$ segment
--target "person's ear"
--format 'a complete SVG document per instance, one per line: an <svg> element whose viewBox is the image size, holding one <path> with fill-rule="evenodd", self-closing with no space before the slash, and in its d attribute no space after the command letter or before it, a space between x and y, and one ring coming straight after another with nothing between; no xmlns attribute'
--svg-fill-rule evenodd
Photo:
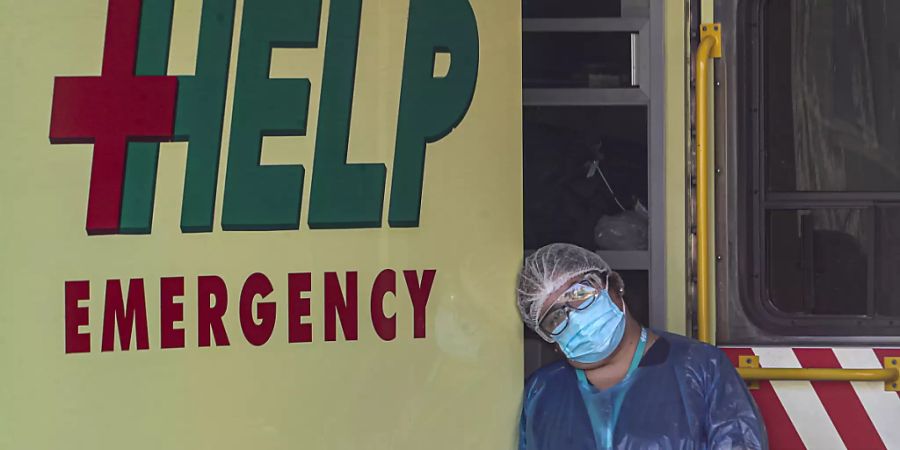
<svg viewBox="0 0 900 450"><path fill-rule="evenodd" d="M626 309L626 305L624 301L624 282L620 275L616 272L612 271L609 275L607 288L610 296L614 304L624 312Z"/></svg>
<svg viewBox="0 0 900 450"><path fill-rule="evenodd" d="M612 271L609 276L608 281L608 288L611 294L615 294L620 297L624 297L624 281L621 276L621 275L614 271Z"/></svg>

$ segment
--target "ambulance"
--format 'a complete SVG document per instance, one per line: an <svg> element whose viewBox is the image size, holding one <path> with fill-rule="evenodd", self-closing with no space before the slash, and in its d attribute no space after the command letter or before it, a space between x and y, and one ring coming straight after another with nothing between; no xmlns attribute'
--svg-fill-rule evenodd
<svg viewBox="0 0 900 450"><path fill-rule="evenodd" d="M521 324L515 305L516 274L524 257L547 243L567 242L595 251L624 277L628 308L644 326L692 337L722 347L745 380L764 418L771 449L900 449L900 50L900 2L880 0L0 0L0 153L0 449L515 449L524 378L562 355Z"/></svg>

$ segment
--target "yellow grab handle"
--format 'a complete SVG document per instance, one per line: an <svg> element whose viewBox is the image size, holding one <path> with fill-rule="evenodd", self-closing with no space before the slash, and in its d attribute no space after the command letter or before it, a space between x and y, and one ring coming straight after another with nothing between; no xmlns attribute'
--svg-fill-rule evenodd
<svg viewBox="0 0 900 450"><path fill-rule="evenodd" d="M883 361L883 368L879 369L833 368L760 368L758 355L743 355L738 357L739 361L738 373L745 380L749 382L750 389L755 389L759 387L758 380L828 381L857 381L884 382L885 391L900 392L900 357L885 357Z"/></svg>
<svg viewBox="0 0 900 450"><path fill-rule="evenodd" d="M839 369L817 368L739 368L738 371L741 377L746 380L795 380L818 381L892 381L898 378L898 370L893 368L877 369Z"/></svg>
<svg viewBox="0 0 900 450"><path fill-rule="evenodd" d="M696 187L696 203L697 215L696 220L697 236L697 312L698 337L701 342L712 343L710 322L709 275L710 271L709 258L709 246L710 232L708 202L709 193L708 148L708 112L707 95L710 58L721 58L721 24L701 24L701 41L696 56L695 108L696 112L696 163L695 167Z"/></svg>

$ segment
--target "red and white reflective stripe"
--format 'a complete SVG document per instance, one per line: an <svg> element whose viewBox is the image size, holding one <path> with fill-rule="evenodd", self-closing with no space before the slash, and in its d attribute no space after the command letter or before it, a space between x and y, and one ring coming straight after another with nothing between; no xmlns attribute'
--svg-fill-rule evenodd
<svg viewBox="0 0 900 450"><path fill-rule="evenodd" d="M884 391L883 384L872 382L852 382L853 387L883 441L888 448L900 448L900 395L896 396ZM834 352L842 367L853 368L879 368L883 366L883 357L879 357L869 349L853 349L835 348Z"/></svg>
<svg viewBox="0 0 900 450"><path fill-rule="evenodd" d="M768 434L770 449L803 449L804 445L802 440L771 383L767 381L761 381L757 390L751 392L759 408L763 413L763 417ZM750 348L724 348L725 352L731 359L733 364L737 367L737 357L743 355L750 355L757 354Z"/></svg>
<svg viewBox="0 0 900 450"><path fill-rule="evenodd" d="M846 448L812 386L809 382L797 381L772 381L771 383L777 395L803 442L809 449L841 449ZM753 348L760 358L760 366L767 367L798 368L802 367L791 348Z"/></svg>
<svg viewBox="0 0 900 450"><path fill-rule="evenodd" d="M772 449L795 449L799 448L822 449L900 449L900 394L885 391L882 382L845 382L763 381L753 395L764 417ZM842 348L792 348L755 347L751 348L722 348L736 364L738 355L757 354L762 367L807 368L881 368L884 356L900 356L900 349Z"/></svg>
<svg viewBox="0 0 900 450"><path fill-rule="evenodd" d="M850 382L811 382L813 388L821 401L839 434L843 442L852 443L855 448L876 449L881 449L885 448L881 438L863 405ZM795 349L794 352L803 367L814 368L842 368L832 349L824 348L806 348L804 349Z"/></svg>

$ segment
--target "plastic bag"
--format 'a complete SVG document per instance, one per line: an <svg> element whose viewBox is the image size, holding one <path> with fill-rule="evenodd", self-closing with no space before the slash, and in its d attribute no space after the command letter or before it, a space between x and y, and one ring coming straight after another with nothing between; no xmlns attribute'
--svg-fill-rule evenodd
<svg viewBox="0 0 900 450"><path fill-rule="evenodd" d="M634 209L617 214L604 216L599 219L596 225L594 234L595 242L600 250L646 250L648 246L649 215L646 208L638 201Z"/></svg>

